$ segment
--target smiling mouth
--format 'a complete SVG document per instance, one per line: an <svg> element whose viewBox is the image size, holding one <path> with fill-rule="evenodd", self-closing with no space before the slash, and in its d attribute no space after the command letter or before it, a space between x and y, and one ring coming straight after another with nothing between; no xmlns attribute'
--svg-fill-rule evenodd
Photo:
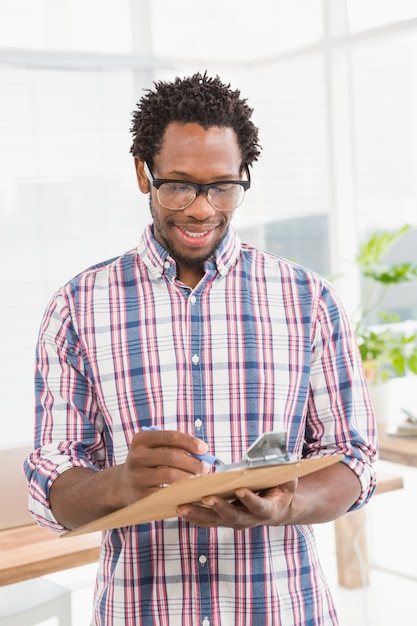
<svg viewBox="0 0 417 626"><path fill-rule="evenodd" d="M182 229L185 234L193 238L198 238L203 237L209 233L211 231L197 232L193 232Z"/></svg>
<svg viewBox="0 0 417 626"><path fill-rule="evenodd" d="M195 226L191 224L191 228L185 225L175 224L176 228L189 237L198 238L206 236L212 233L217 229L217 225L208 224L204 226L204 230L201 229L201 225L199 229Z"/></svg>
<svg viewBox="0 0 417 626"><path fill-rule="evenodd" d="M176 227L180 237L182 238L183 243L191 247L199 247L208 245L212 240L217 227L213 226L209 228L205 227L205 231L192 229L190 230L182 226L177 225Z"/></svg>

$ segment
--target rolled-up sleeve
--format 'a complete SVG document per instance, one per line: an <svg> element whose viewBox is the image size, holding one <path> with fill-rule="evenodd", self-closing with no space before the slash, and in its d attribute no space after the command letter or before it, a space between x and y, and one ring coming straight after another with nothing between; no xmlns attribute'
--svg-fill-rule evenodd
<svg viewBox="0 0 417 626"><path fill-rule="evenodd" d="M355 510L367 503L375 490L376 478L374 462L377 457L378 444L375 418L366 383L363 365L351 325L338 295L330 285L325 282L317 312L316 324L313 328L312 346L313 346L310 377L310 396L306 426L306 440L304 448L304 456L335 453L344 455L343 461L355 473L361 484L361 495L349 510Z"/></svg>
<svg viewBox="0 0 417 626"><path fill-rule="evenodd" d="M35 380L35 449L25 462L24 467L29 489L29 510L38 523L58 532L66 530L55 518L50 508L49 494L51 486L56 478L64 472L74 467L84 467L99 471L103 465L104 450L101 436L102 422L92 384L87 373L82 353L72 319L68 298L65 292L61 290L51 301L44 315L40 329L36 353Z"/></svg>

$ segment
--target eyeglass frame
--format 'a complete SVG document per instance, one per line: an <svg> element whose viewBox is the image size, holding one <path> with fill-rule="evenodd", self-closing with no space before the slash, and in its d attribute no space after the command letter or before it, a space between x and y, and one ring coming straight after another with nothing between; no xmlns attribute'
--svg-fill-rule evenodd
<svg viewBox="0 0 417 626"><path fill-rule="evenodd" d="M245 193L251 187L251 181L249 168L246 163L244 168L249 180L228 180L216 181L205 184L200 184L185 180L169 179L159 179L154 177L147 162L143 160L144 166L144 170L149 182L158 191L161 185L168 183L179 183L188 185L194 188L197 193L190 203L183 207L179 208L173 208L167 207L161 203L161 205L168 210L177 211L183 210L189 207L201 193L205 193L207 200L214 209L224 212L233 211L241 205L245 196L244 193L241 203L232 209L219 209L211 204L208 194L211 188L217 185L230 184L238 184L243 188Z"/></svg>

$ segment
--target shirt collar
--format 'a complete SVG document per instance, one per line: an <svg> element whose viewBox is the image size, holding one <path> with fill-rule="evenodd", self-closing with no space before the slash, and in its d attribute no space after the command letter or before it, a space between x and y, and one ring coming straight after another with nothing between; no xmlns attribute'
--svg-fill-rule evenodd
<svg viewBox="0 0 417 626"><path fill-rule="evenodd" d="M176 271L176 264L166 249L161 246L156 240L153 233L153 225L149 224L144 231L138 246L138 252L141 259L156 278L166 273L170 275L175 275ZM213 269L218 272L221 276L225 276L235 264L239 255L241 244L241 240L233 227L229 226L227 233L220 245L211 258L206 261L205 266L208 269Z"/></svg>

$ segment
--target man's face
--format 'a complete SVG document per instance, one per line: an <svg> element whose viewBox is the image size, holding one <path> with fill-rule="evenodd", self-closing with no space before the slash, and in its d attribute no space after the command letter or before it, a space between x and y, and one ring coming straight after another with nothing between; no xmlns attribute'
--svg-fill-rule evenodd
<svg viewBox="0 0 417 626"><path fill-rule="evenodd" d="M150 185L143 168L143 162L136 159L136 169L140 190L146 193L150 191L150 204L154 225L154 235L158 242L166 248L177 263L179 277L194 276L194 283L202 277L204 261L210 257L223 239L233 215L233 211L223 212L213 208L204 193L198 195L189 207L174 212L159 205L156 189ZM172 123L167 127L160 152L155 158L152 173L155 178L181 180L203 184L217 181L240 180L240 175L241 156L235 132L230 128L211 128L207 130L195 123L185 124Z"/></svg>

